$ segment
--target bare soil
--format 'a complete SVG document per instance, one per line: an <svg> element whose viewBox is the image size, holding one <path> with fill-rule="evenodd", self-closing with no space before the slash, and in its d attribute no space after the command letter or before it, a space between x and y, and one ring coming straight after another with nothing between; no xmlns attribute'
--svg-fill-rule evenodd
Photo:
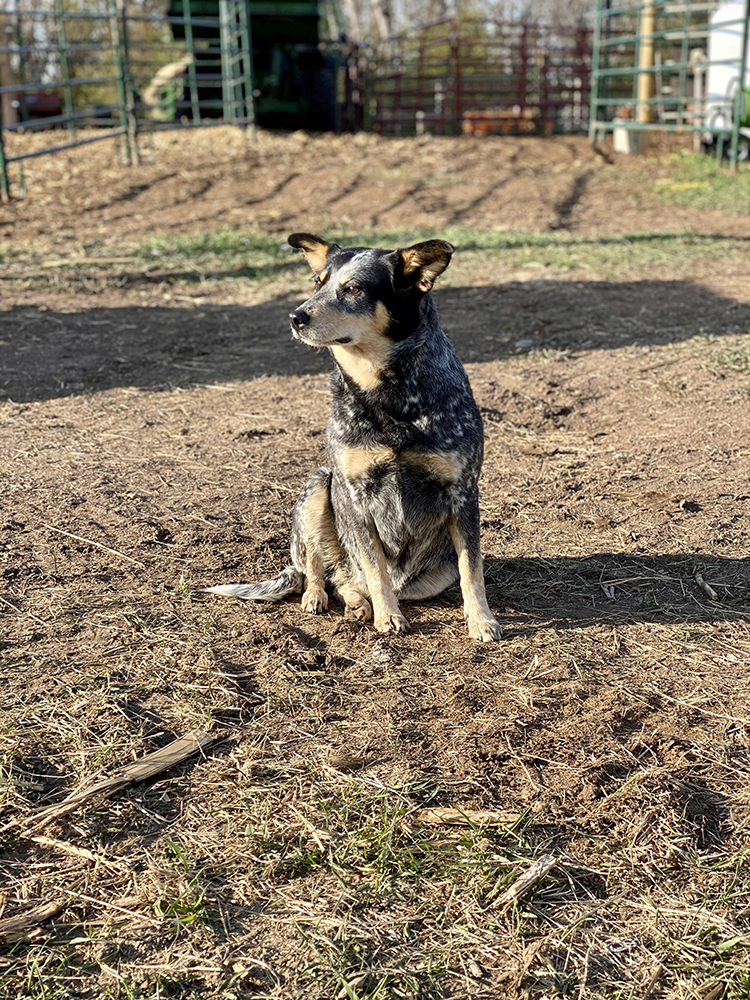
<svg viewBox="0 0 750 1000"><path fill-rule="evenodd" d="M732 217L689 207L664 207L644 189L628 183L628 175L643 172L643 160L594 151L584 137L526 138L516 137L388 139L370 134L316 137L301 132L285 135L261 132L254 144L237 129L207 129L192 134L168 133L155 136L154 148L145 147L140 167L124 169L115 161L112 142L99 143L24 163L27 197L1 210L0 238L55 247L90 245L103 238L112 247L119 238L130 240L159 232L209 229L221 225L254 225L267 232L289 233L304 220L308 231L418 228L435 229L458 225L539 232L562 229L598 235L649 231L719 233L750 237L750 219L743 213ZM8 156L50 144L48 134L6 137ZM645 171L650 180L667 175L668 170L654 154Z"/></svg>
<svg viewBox="0 0 750 1000"><path fill-rule="evenodd" d="M0 208L0 238L16 250L0 286L0 613L2 814L7 823L193 728L212 729L218 742L205 758L46 829L49 845L5 831L2 852L4 916L55 898L65 906L37 936L0 948L0 984L18 996L405 997L739 997L750 954L750 880L737 874L750 820L750 627L750 288L743 267L710 258L611 281L593 273L492 264L436 290L440 318L468 370L487 430L481 506L489 599L505 630L502 644L477 647L464 633L458 589L407 610L412 632L385 638L340 616L306 617L297 603L250 606L201 594L202 586L271 576L285 564L290 509L308 473L322 463L329 360L289 340L286 315L307 288L303 263L258 284L228 274L186 293L175 275L120 266L67 281L54 261L70 254L110 254L150 235L248 224L280 238L293 231L469 227L602 235L648 231L750 239L750 219L662 205L579 139L400 140L262 135L253 147L228 130L158 138L153 163L120 169L104 144L34 162L27 172L28 197ZM424 805L508 811L522 818L514 829L413 832L408 812ZM545 852L558 858L558 868L512 911L497 905L499 889ZM391 833L366 849L352 839L367 826Z"/></svg>

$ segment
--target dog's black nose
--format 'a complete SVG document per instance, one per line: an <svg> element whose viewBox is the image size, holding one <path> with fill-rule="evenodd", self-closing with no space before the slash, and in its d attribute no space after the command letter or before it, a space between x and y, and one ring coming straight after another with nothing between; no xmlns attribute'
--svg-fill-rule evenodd
<svg viewBox="0 0 750 1000"><path fill-rule="evenodd" d="M292 328L294 332L298 332L310 322L310 316L303 309L298 309L291 313L290 314L290 319Z"/></svg>

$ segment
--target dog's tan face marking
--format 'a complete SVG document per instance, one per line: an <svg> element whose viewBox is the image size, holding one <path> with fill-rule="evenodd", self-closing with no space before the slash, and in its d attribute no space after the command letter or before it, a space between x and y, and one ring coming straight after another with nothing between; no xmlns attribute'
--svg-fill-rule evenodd
<svg viewBox="0 0 750 1000"><path fill-rule="evenodd" d="M320 287L325 283L328 278L329 274L328 270L324 268L324 269L320 271L316 278L316 281Z"/></svg>
<svg viewBox="0 0 750 1000"><path fill-rule="evenodd" d="M386 335L391 319L385 304L378 302L373 315L365 316L335 314L336 326L330 330L326 330L326 317L324 309L315 317L316 321L334 340L344 336L349 337L351 342L347 344L328 344L336 360L347 375L364 390L372 390L378 386L394 345Z"/></svg>
<svg viewBox="0 0 750 1000"><path fill-rule="evenodd" d="M356 480L360 478L376 465L393 460L395 456L391 449L384 447L369 449L352 447L343 449L339 460L341 468L348 480Z"/></svg>
<svg viewBox="0 0 750 1000"><path fill-rule="evenodd" d="M462 478L464 463L459 453L448 451L433 453L422 453L410 451L401 451L398 456L399 460L413 466L420 468L436 479L446 484L457 482Z"/></svg>
<svg viewBox="0 0 750 1000"><path fill-rule="evenodd" d="M339 288L344 289L351 288L359 291L359 282L357 278L356 271L339 275L337 279Z"/></svg>

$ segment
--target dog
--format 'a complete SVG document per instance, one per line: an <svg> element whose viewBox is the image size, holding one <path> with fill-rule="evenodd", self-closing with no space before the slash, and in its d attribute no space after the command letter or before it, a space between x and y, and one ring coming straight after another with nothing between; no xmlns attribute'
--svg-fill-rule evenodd
<svg viewBox="0 0 750 1000"><path fill-rule="evenodd" d="M287 242L304 253L314 275L314 294L290 315L292 336L307 346L330 350L334 364L331 380L332 406L325 439L329 466L320 468L308 478L292 514L291 565L270 581L210 587L207 591L257 601L276 601L301 592L303 610L315 615L327 610L329 591L343 604L346 618L372 622L378 632L405 632L409 626L398 602L432 598L460 579L464 612L470 637L482 642L498 640L502 632L486 601L480 542L478 483L483 457L483 425L464 369L440 326L431 291L436 278L447 268L455 247L437 238L393 251L362 247L344 248L309 233L292 234Z"/></svg>

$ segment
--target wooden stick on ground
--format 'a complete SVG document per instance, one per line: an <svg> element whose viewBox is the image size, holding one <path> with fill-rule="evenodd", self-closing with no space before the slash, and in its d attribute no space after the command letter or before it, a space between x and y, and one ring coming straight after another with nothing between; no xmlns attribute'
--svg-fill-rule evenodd
<svg viewBox="0 0 750 1000"><path fill-rule="evenodd" d="M179 763L212 742L213 737L207 733L196 730L130 764L118 768L110 776L99 781L88 788L71 794L61 802L46 807L29 816L11 821L0 832L19 826L25 827L24 835L38 832L50 823L71 813L80 805L99 795L107 797L132 784L141 782Z"/></svg>
<svg viewBox="0 0 750 1000"><path fill-rule="evenodd" d="M57 528L45 522L41 522L42 526L47 529L75 540L80 541L98 548L145 569L145 564L100 542Z"/></svg>
<svg viewBox="0 0 750 1000"><path fill-rule="evenodd" d="M40 846L59 851L72 856L80 857L97 864L120 871L128 869L124 862L113 862L102 855L85 848L79 847L68 842L50 838L43 835L32 835L27 838Z"/></svg>
<svg viewBox="0 0 750 1000"><path fill-rule="evenodd" d="M490 825L495 826L500 825L505 826L514 824L519 818L519 812L482 810L480 811L467 809L463 810L444 807L420 809L411 815L410 819L426 824L475 826Z"/></svg>
<svg viewBox="0 0 750 1000"><path fill-rule="evenodd" d="M711 600L716 601L718 600L718 595L708 583L704 579L700 572L696 571L694 575L695 582L700 588Z"/></svg>
<svg viewBox="0 0 750 1000"><path fill-rule="evenodd" d="M523 896L553 868L557 865L558 861L553 855L543 855L499 897L498 904L503 906L511 904Z"/></svg>
<svg viewBox="0 0 750 1000"><path fill-rule="evenodd" d="M0 919L0 941L7 943L26 940L33 935L33 931L42 923L54 916L64 908L65 902L61 900L56 900L51 902L38 905L17 915Z"/></svg>

